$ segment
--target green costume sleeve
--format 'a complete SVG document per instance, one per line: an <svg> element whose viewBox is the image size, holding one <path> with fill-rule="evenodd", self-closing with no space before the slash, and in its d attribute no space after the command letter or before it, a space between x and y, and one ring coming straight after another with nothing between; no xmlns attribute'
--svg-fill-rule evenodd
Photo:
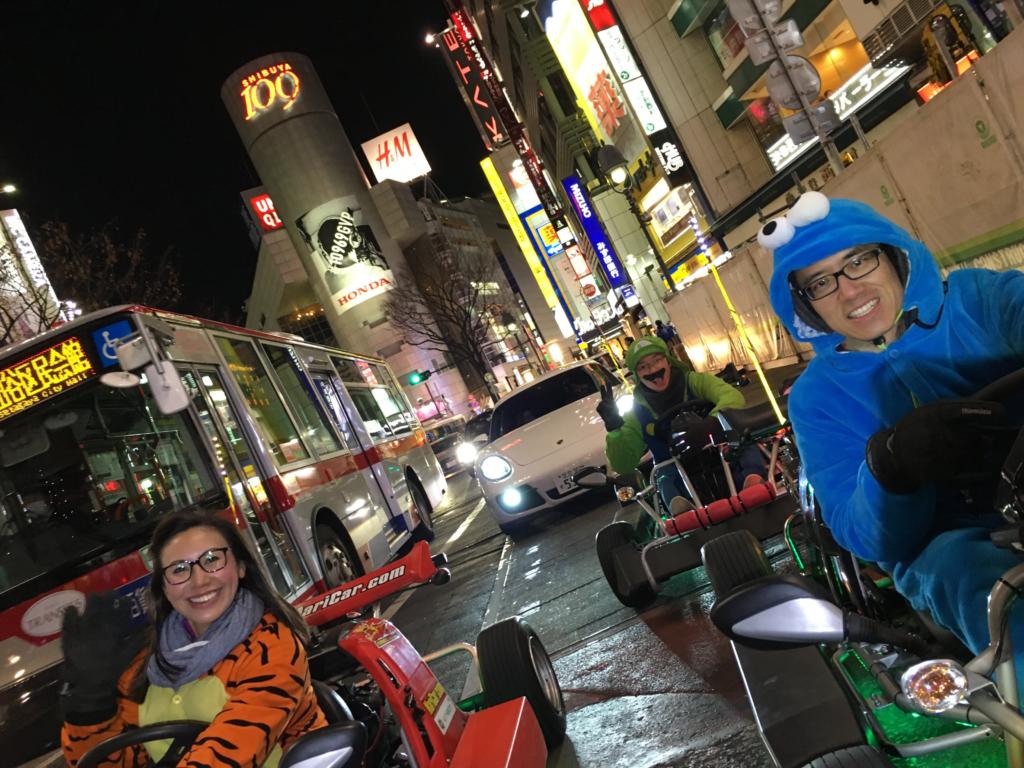
<svg viewBox="0 0 1024 768"><path fill-rule="evenodd" d="M648 448L641 432L640 423L632 411L624 415L624 423L622 427L607 434L606 439L606 451L608 462L612 470L619 474L623 474L634 471Z"/></svg>
<svg viewBox="0 0 1024 768"><path fill-rule="evenodd" d="M746 405L745 398L741 392L713 374L695 372L691 371L688 375L687 382L692 392L699 398L713 403L716 407L711 411L712 415L724 408L741 408Z"/></svg>

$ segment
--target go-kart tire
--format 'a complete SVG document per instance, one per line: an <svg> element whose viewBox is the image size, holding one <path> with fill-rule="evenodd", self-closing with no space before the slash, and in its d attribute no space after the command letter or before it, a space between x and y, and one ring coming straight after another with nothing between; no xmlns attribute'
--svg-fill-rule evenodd
<svg viewBox="0 0 1024 768"><path fill-rule="evenodd" d="M704 544L701 550L702 559L717 600L722 598L736 587L772 573L771 567L756 537L746 529L723 534Z"/></svg>
<svg viewBox="0 0 1024 768"><path fill-rule="evenodd" d="M804 768L890 768L891 764L883 755L873 748L867 745L858 745L822 755L807 764Z"/></svg>
<svg viewBox="0 0 1024 768"><path fill-rule="evenodd" d="M656 594L646 580L628 584L621 584L616 572L613 555L616 550L623 548L632 553L639 561L640 555L634 544L635 528L626 521L617 521L606 526L598 531L595 540L598 559L603 573L612 591L622 604L632 608L644 608L656 599Z"/></svg>
<svg viewBox="0 0 1024 768"><path fill-rule="evenodd" d="M517 616L496 623L482 630L477 639L477 655L486 706L491 707L523 696L527 698L536 716L548 748L561 744L566 730L566 712L561 690L551 661L538 636L527 623Z"/></svg>

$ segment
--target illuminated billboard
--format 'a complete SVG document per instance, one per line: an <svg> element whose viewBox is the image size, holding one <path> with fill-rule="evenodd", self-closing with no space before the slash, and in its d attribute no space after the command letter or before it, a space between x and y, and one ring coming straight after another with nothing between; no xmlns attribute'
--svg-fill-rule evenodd
<svg viewBox="0 0 1024 768"><path fill-rule="evenodd" d="M354 196L333 199L314 208L300 217L296 223L297 229L320 267L331 296L331 303L337 313L341 314L367 300L384 293L394 287L395 280L370 227L362 222L362 213Z"/></svg>
<svg viewBox="0 0 1024 768"><path fill-rule="evenodd" d="M555 53L575 92L594 131L604 142L615 144L629 162L635 161L648 149L644 135L629 109L625 95L615 74L616 70L608 61L584 11L576 0L546 0L538 4L537 10L544 22L545 31Z"/></svg>
<svg viewBox="0 0 1024 768"><path fill-rule="evenodd" d="M599 221L595 210L583 184L578 177L572 175L562 180L567 196L594 250L612 288L619 288L628 282L627 275Z"/></svg>
<svg viewBox="0 0 1024 768"><path fill-rule="evenodd" d="M95 376L96 372L78 337L67 337L49 348L0 370L0 420L8 418Z"/></svg>
<svg viewBox="0 0 1024 768"><path fill-rule="evenodd" d="M239 94L244 106L244 120L250 121L277 108L286 113L293 109L300 95L301 89L301 81L299 75L288 62L280 62L259 69L244 76L241 81Z"/></svg>
<svg viewBox="0 0 1024 768"><path fill-rule="evenodd" d="M264 193L249 198L249 205L260 227L263 232L270 232L282 228L283 224L275 208L273 201L268 194Z"/></svg>
<svg viewBox="0 0 1024 768"><path fill-rule="evenodd" d="M426 176L432 170L409 124L407 123L361 144L362 150L378 183L389 179L404 183Z"/></svg>

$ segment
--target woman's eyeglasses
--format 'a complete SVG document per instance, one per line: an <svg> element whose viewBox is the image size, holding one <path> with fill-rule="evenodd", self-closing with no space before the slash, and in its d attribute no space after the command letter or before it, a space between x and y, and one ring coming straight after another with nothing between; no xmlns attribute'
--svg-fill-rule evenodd
<svg viewBox="0 0 1024 768"><path fill-rule="evenodd" d="M193 566L198 565L207 573L214 573L227 567L229 547L210 548L194 560L183 560L177 561L163 568L162 571L165 582L171 585L179 585L185 583L191 578Z"/></svg>
<svg viewBox="0 0 1024 768"><path fill-rule="evenodd" d="M838 279L840 275L852 280L859 280L877 269L883 252L881 248L877 247L851 255L842 268L834 273L818 276L807 284L799 288L800 293L812 301L816 301L826 297L837 291L839 286Z"/></svg>

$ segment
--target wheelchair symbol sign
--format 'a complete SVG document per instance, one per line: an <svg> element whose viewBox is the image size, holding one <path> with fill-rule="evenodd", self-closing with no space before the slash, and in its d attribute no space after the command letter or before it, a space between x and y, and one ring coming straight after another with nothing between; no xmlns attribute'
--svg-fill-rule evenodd
<svg viewBox="0 0 1024 768"><path fill-rule="evenodd" d="M134 333L134 328L129 320L121 320L92 332L93 341L98 352L101 365L105 368L113 366L118 363L116 352L115 342Z"/></svg>

